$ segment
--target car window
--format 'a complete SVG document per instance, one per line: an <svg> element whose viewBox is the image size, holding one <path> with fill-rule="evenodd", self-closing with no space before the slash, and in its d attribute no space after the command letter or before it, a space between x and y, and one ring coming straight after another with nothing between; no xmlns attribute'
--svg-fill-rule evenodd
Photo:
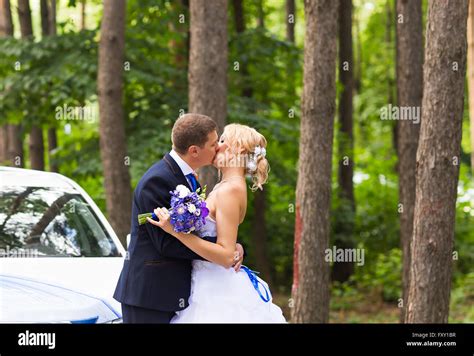
<svg viewBox="0 0 474 356"><path fill-rule="evenodd" d="M45 187L14 187L2 186L0 190L0 257L33 257L50 256L59 257L63 256L78 257L109 257L119 256L118 250L112 239L87 202L74 190ZM20 256L23 252L24 256Z"/></svg>

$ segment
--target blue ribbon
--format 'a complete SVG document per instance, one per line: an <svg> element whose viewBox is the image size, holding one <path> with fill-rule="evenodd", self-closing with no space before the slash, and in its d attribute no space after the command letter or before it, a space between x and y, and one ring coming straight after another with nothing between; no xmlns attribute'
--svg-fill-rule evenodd
<svg viewBox="0 0 474 356"><path fill-rule="evenodd" d="M243 265L240 268L246 272L249 278L255 289L258 293L261 299L265 302L269 302L270 299L269 292L263 283L260 282L255 274L259 274L259 272L254 271ZM258 284L262 285L265 291L266 295L266 297L263 296L259 288Z"/></svg>

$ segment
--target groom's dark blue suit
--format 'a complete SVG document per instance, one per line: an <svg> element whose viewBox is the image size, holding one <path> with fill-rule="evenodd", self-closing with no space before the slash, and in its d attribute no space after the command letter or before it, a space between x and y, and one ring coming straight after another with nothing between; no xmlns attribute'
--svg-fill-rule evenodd
<svg viewBox="0 0 474 356"><path fill-rule="evenodd" d="M143 176L135 189L132 209L131 238L126 259L113 297L122 303L123 318L124 322L145 323L165 323L170 321L176 311L182 310L188 306L188 298L190 294L191 283L192 259L203 259L189 249L174 237L169 235L159 228L151 224L138 225L137 216L142 213L152 212L156 207L169 207L171 198L170 193L180 184L189 185L179 166L168 153L163 159L152 166ZM216 242L216 237L203 237L209 241Z"/></svg>

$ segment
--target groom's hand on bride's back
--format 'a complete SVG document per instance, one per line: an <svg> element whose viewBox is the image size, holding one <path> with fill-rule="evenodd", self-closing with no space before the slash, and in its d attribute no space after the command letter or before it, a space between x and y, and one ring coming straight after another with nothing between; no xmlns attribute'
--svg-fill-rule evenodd
<svg viewBox="0 0 474 356"><path fill-rule="evenodd" d="M241 244L237 243L236 246L236 250L234 256L235 263L233 266L234 270L237 272L239 271L242 265L244 257L244 250Z"/></svg>

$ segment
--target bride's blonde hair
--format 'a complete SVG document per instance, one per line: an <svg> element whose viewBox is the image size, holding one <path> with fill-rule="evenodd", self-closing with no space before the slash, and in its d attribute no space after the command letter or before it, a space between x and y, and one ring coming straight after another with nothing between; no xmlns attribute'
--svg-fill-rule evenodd
<svg viewBox="0 0 474 356"><path fill-rule="evenodd" d="M248 158L245 161L247 162L249 156L253 158L256 147L266 148L267 144L266 138L255 129L245 125L237 124L230 124L225 126L223 134L227 143L230 148L233 148L237 151L232 153L243 155ZM263 186L267 181L270 168L269 164L265 156L259 153L255 158L256 165L255 170L251 170L246 164L246 172L251 178L253 182L252 191L256 191L258 189L263 190Z"/></svg>

